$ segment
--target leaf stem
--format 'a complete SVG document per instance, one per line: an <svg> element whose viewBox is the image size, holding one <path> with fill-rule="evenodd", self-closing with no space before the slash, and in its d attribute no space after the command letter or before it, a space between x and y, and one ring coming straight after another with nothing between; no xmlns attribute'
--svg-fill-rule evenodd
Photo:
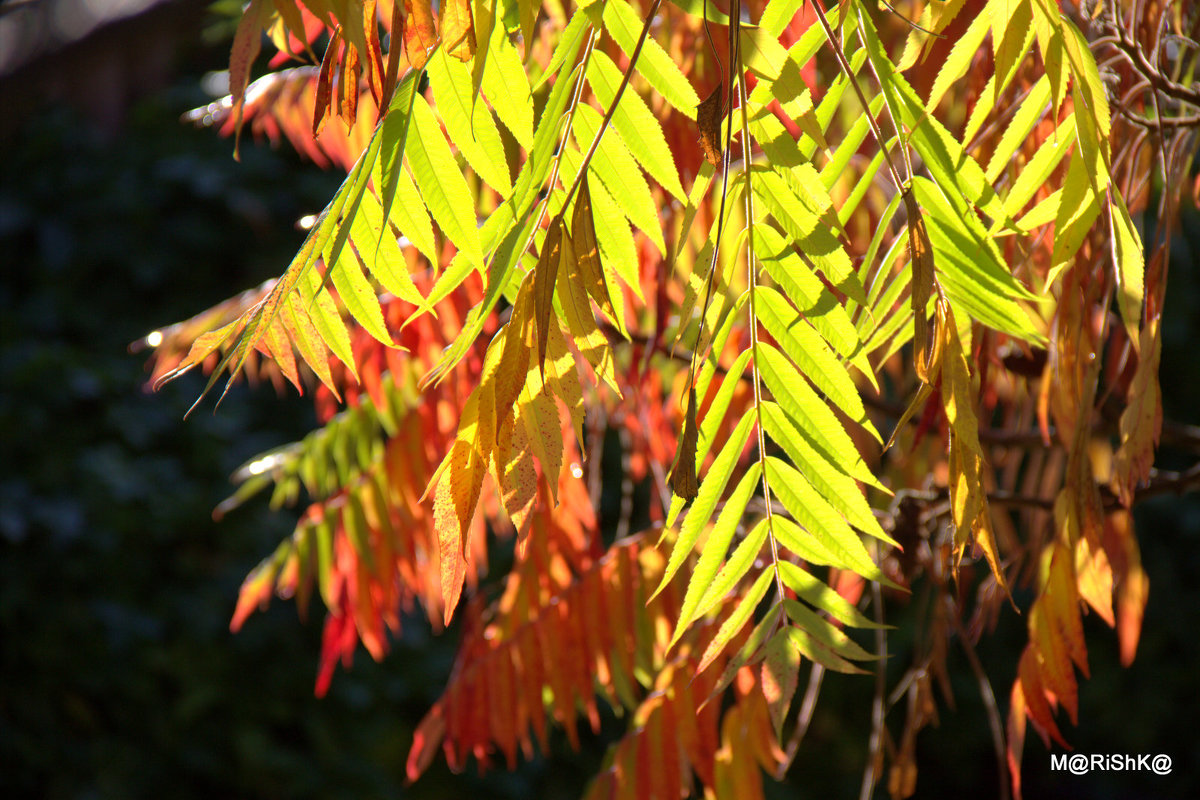
<svg viewBox="0 0 1200 800"><path fill-rule="evenodd" d="M630 62L615 92L613 100L602 119L592 143L584 156L574 182L568 191L564 203L564 207L568 204L581 184L591 160L615 113L616 109L629 82L648 35L652 23L663 0L654 0L649 10L642 30L633 51L630 55ZM586 74L586 62L583 70ZM590 48L587 54L590 58Z"/></svg>
<svg viewBox="0 0 1200 800"><path fill-rule="evenodd" d="M824 31L827 40L841 69L846 76L861 104L863 112L883 154L897 191L901 190L905 185L894 163L879 125L871 111L866 97L842 49L840 41L830 27L825 15L826 11L817 0L808 0L814 11L814 15Z"/></svg>
<svg viewBox="0 0 1200 800"><path fill-rule="evenodd" d="M529 237L521 251L523 255L533 243L536 232L540 229L545 218L553 188L557 182L561 166L562 156L566 148L566 138L570 135L576 110L580 101L586 73L597 37L594 28L590 26L584 51L576 78L576 84L573 90L570 104L558 149L554 156L548 183L549 188L541 202L537 220L531 229ZM569 193L563 204L564 209L571 196ZM584 168L579 173L583 174Z"/></svg>
<svg viewBox="0 0 1200 800"><path fill-rule="evenodd" d="M748 292L748 305L752 384L755 414L758 457L762 466L761 477L767 529L776 589L781 602L786 597L779 565L780 558L778 542L774 534L770 483L766 466L766 445L762 414L762 381L759 366L759 346L756 298L757 277L755 268L754 215L750 150L750 134L748 125L747 96L740 44L741 0L735 0L730 14L732 25L731 38L731 73L735 73L741 124L744 214L747 231L746 248Z"/></svg>

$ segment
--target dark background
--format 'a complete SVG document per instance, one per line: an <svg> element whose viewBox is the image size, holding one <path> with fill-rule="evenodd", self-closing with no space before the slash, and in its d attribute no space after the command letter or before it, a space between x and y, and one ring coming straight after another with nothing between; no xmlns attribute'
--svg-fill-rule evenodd
<svg viewBox="0 0 1200 800"><path fill-rule="evenodd" d="M279 601L232 636L227 626L241 578L291 530L291 517L254 502L216 525L210 513L230 489L226 476L254 453L300 437L315 423L308 400L238 387L215 414L210 405L182 420L202 386L197 376L147 394L142 359L127 352L129 342L280 273L301 242L293 220L324 205L340 180L280 151L244 143L241 163L231 160L231 142L179 124L180 113L210 100L198 87L204 72L225 67L228 26L181 2L182 16L127 19L0 78L4 123L0 128L0 771L0 796L57 798L530 797L577 797L620 726L612 721L577 754L560 750L513 773L451 776L440 762L413 788L402 786L412 729L446 682L455 632L433 639L418 619L409 622L388 659L377 665L361 650L352 671L338 671L328 698L312 697L319 643L319 609L302 625L292 604ZM1200 502L1195 497L1155 499L1138 509L1138 529L1152 589L1138 659L1129 670L1119 667L1115 634L1093 616L1085 619L1092 677L1080 683L1080 728L1063 721L1065 737L1082 753L1166 753L1174 759L1173 774L1051 774L1047 753L1031 729L1025 751L1025 795L1030 798L1200 797L1200 593ZM856 797L866 749L871 683L832 675L787 786L767 788L776 797ZM978 692L961 650L951 649L957 710L940 707L941 725L920 736L918 796L996 796L996 766ZM1167 416L1200 424L1200 380L1194 353L1200 333L1194 247L1200 247L1200 224L1189 209L1173 259L1161 366ZM1025 634L1025 620L1007 612L996 632L978 645L1003 711ZM902 655L907 642L901 613L889 649ZM1163 467L1188 466L1179 454L1162 453ZM109 75L107 95L96 96L97 75ZM124 67L100 71L106 57Z"/></svg>

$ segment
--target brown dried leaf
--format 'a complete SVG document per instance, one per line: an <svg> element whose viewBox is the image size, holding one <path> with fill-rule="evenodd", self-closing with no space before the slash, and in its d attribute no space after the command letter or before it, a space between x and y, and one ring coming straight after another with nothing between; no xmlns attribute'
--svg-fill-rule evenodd
<svg viewBox="0 0 1200 800"><path fill-rule="evenodd" d="M700 144L706 160L714 167L719 168L722 161L723 147L721 141L721 129L724 116L722 84L718 84L705 100L701 102L697 108L697 123L700 135Z"/></svg>
<svg viewBox="0 0 1200 800"><path fill-rule="evenodd" d="M697 448L698 440L696 392L694 386L689 391L688 405L685 414L684 429L680 438L675 461L670 476L671 487L676 495L686 500L694 499L698 494L698 479L696 469Z"/></svg>
<svg viewBox="0 0 1200 800"><path fill-rule="evenodd" d="M1129 507L1132 503L1137 486L1148 478L1162 426L1162 412L1161 395L1158 376L1161 353L1161 337L1159 333L1159 318L1147 319L1142 331L1139 361L1127 394L1128 404L1121 416L1119 426L1121 444L1114 458L1112 484L1123 505Z"/></svg>
<svg viewBox="0 0 1200 800"><path fill-rule="evenodd" d="M595 231L595 225L587 176L585 175L578 192L572 216L570 240L571 238L573 254L576 260L588 294L623 333L624 322L615 311L600 258Z"/></svg>
<svg viewBox="0 0 1200 800"><path fill-rule="evenodd" d="M930 339L928 321L926 313L929 300L932 294L935 280L932 247L920 209L911 191L907 190L903 195L908 218L908 239L909 255L912 268L911 306L914 316L914 364L917 375L924 383L931 383L933 378L930 374L934 359L933 348L935 344Z"/></svg>
<svg viewBox="0 0 1200 800"><path fill-rule="evenodd" d="M571 238L565 234L562 217L558 216L551 223L546 235L533 277L534 326L537 345L539 370L544 382L546 353L550 334L549 329L553 319L553 297L561 261L572 256L573 248Z"/></svg>

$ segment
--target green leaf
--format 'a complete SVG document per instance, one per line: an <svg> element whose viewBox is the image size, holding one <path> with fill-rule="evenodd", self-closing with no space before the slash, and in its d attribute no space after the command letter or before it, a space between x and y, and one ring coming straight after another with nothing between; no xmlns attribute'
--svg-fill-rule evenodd
<svg viewBox="0 0 1200 800"><path fill-rule="evenodd" d="M785 547L809 561L851 570L869 580L874 580L893 586L871 559L859 536L850 528L842 514L825 499L800 472L782 460L768 456L766 468L769 483L773 493L794 518L790 526L777 527L776 534ZM883 534L876 521L874 535L892 546L897 546L895 542Z"/></svg>
<svg viewBox="0 0 1200 800"><path fill-rule="evenodd" d="M856 302L865 302L865 293L858 281L849 257L835 236L821 222L819 210L813 209L793 192L781 175L770 169L756 167L748 177L752 182L755 197L774 217L786 233L795 239L803 256L825 275L828 281Z"/></svg>
<svg viewBox="0 0 1200 800"><path fill-rule="evenodd" d="M856 447L839 420L789 361L773 346L765 342L759 342L755 363L775 400L822 455L828 463L852 478L883 488L863 461Z"/></svg>
<svg viewBox="0 0 1200 800"><path fill-rule="evenodd" d="M637 70L668 103L685 116L694 119L700 101L689 81L671 58L653 38L648 36L636 65ZM626 56L632 55L644 24L638 13L624 0L607 0L603 8L603 20L606 29Z"/></svg>
<svg viewBox="0 0 1200 800"><path fill-rule="evenodd" d="M384 226L381 206L372 194L366 193L352 227L352 235L360 256L368 270L388 292L417 306L424 306L424 300L408 274L407 263L390 228Z"/></svg>
<svg viewBox="0 0 1200 800"><path fill-rule="evenodd" d="M734 392L741 379L741 375L750 359L750 350L745 350L738 358L726 374L700 425L697 453L697 465L702 464L715 441L716 433L724 419ZM673 495L666 522L667 526L672 526L685 505L684 499ZM709 371L706 377L703 372L698 378L696 388L698 396L702 397L707 393L708 383L715 372ZM741 422L752 416L747 414Z"/></svg>
<svg viewBox="0 0 1200 800"><path fill-rule="evenodd" d="M772 82L779 77L789 59L787 50L779 43L778 34L774 34L762 27L742 23L738 29L740 37L741 52L743 64L758 77Z"/></svg>
<svg viewBox="0 0 1200 800"><path fill-rule="evenodd" d="M949 295L968 309L972 317L994 328L1035 343L1040 343L1043 337L1032 325L1029 316L1015 300L1031 300L1034 296L1011 275L996 244L988 235L981 222L971 209L962 214L950 205L944 192L928 179L918 176L913 182L913 193L922 209L933 250L938 279Z"/></svg>
<svg viewBox="0 0 1200 800"><path fill-rule="evenodd" d="M812 445L803 433L798 431L779 406L772 402L764 402L761 406L764 430L780 446L821 498L857 528L889 543L895 543L883 532L856 481L831 465ZM773 489L777 486L772 482Z"/></svg>
<svg viewBox="0 0 1200 800"><path fill-rule="evenodd" d="M1032 42L1033 32L1030 26L1032 11L1029 0L990 0L984 12L990 17L992 34L994 58L994 73L997 77L993 97L998 99L1013 78Z"/></svg>
<svg viewBox="0 0 1200 800"><path fill-rule="evenodd" d="M874 655L864 649L843 632L796 600L784 599L784 608L788 618L817 641L845 659L861 660L875 659Z"/></svg>
<svg viewBox="0 0 1200 800"><path fill-rule="evenodd" d="M315 270L306 270L297 285L302 305L307 312L317 333L325 344L358 379L348 330L328 292L323 290L321 278Z"/></svg>
<svg viewBox="0 0 1200 800"><path fill-rule="evenodd" d="M551 58L542 74L534 84L533 89L537 90L559 72L563 65L573 60L589 29L589 15L581 9L574 13L560 34Z"/></svg>
<svg viewBox="0 0 1200 800"><path fill-rule="evenodd" d="M468 314L459 333L438 364L425 379L426 384L437 382L455 366L473 344L481 332L488 317L510 280L512 273L522 256L536 220L530 213L547 178L554 153L559 149L560 123L574 83L562 75L552 88L534 134L532 149L517 178L513 193L485 222L479 234L488 252L494 251L487 275L486 290L483 300ZM456 285L441 287L447 294ZM437 287L428 300L432 305ZM574 50L564 56L574 59Z"/></svg>
<svg viewBox="0 0 1200 800"><path fill-rule="evenodd" d="M1046 288L1050 287L1065 268L1073 264L1075 255L1085 240L1100 212L1099 198L1093 193L1092 179L1089 175L1085 160L1078 152L1071 160L1062 189L1055 222L1055 234L1051 265L1046 278Z"/></svg>
<svg viewBox="0 0 1200 800"><path fill-rule="evenodd" d="M764 519L759 521L737 546L715 578L708 586L700 605L698 616L706 614L715 606L748 574L767 539L769 528L768 521Z"/></svg>
<svg viewBox="0 0 1200 800"><path fill-rule="evenodd" d="M438 47L430 58L426 67L440 117L451 139L472 169L489 185L503 195L507 195L512 189L510 173L500 135L491 114L485 105L475 102L472 92L469 67L458 59L447 55L445 48Z"/></svg>
<svg viewBox="0 0 1200 800"><path fill-rule="evenodd" d="M856 666L830 650L823 644L815 640L812 635L797 627L790 626L786 628L788 637L793 645L801 654L831 670L844 673L855 674L862 674L866 671Z"/></svg>
<svg viewBox="0 0 1200 800"><path fill-rule="evenodd" d="M344 248L341 255L329 270L330 277L338 292L339 297L349 312L363 327L368 333L387 346L392 346L393 341L386 328L380 304L375 291L365 276L357 254L351 248Z"/></svg>
<svg viewBox="0 0 1200 800"><path fill-rule="evenodd" d="M750 588L741 597L732 613L725 619L709 644L697 669L697 673L702 672L729 644L747 624L771 585L772 571L763 570ZM766 521L762 519L754 532L761 528L765 537ZM746 660L743 656L742 663Z"/></svg>
<svg viewBox="0 0 1200 800"><path fill-rule="evenodd" d="M962 214L968 210L957 198L959 194L995 220L1005 218L1002 205L977 162L920 101L909 83L897 72L885 52L876 32L866 17L861 27L870 59L880 80L889 105L900 118L899 123L909 130L908 142L921 157L935 182L944 188L955 187L959 191L947 193L948 201Z"/></svg>
<svg viewBox="0 0 1200 800"><path fill-rule="evenodd" d="M645 102L635 91L625 91L611 120L624 143L638 162L662 187L679 200L687 200L679 179L676 164L659 122ZM599 50L593 50L586 78L604 109L611 107L622 76L609 57Z"/></svg>
<svg viewBox="0 0 1200 800"><path fill-rule="evenodd" d="M723 495L727 484L747 442L755 421L753 413L746 413L723 445L716 458L700 480L699 494L695 499L681 529L679 541L694 543L703 527L710 520L717 503ZM702 457L697 457L698 466L702 461Z"/></svg>
<svg viewBox="0 0 1200 800"><path fill-rule="evenodd" d="M471 193L433 113L422 96L414 100L412 140L406 152L417 186L426 205L443 232L470 261L473 267L482 271L484 267L484 258L475 219L475 206Z"/></svg>
<svg viewBox="0 0 1200 800"><path fill-rule="evenodd" d="M758 318L783 351L811 382L825 394L854 421L860 425L882 444L882 439L868 418L857 389L849 375L817 333L779 293L769 287L761 286L757 288L756 311Z"/></svg>
<svg viewBox="0 0 1200 800"><path fill-rule="evenodd" d="M967 74L989 30L988 18L987 14L979 13L973 19L965 31L954 41L949 54L938 73L931 89L926 108L936 109L945 94L953 84Z"/></svg>
<svg viewBox="0 0 1200 800"><path fill-rule="evenodd" d="M381 123L377 134L379 141L379 155L372 172L380 197L383 218L390 220L398 190L402 189L401 180L408 181L402 167L415 93L415 85L419 70L409 70L394 92L388 112ZM410 232L410 228L416 228L411 219L402 218L401 231L405 233L432 262L436 263L437 259L431 245L428 251L421 246L425 241L419 238L422 230ZM405 208L412 198L401 196L401 209ZM431 231L428 241L432 241Z"/></svg>
<svg viewBox="0 0 1200 800"><path fill-rule="evenodd" d="M798 565L781 560L779 564L782 581L803 600L813 606L829 613L831 617L849 626L874 629L889 627L877 623L864 615L836 591Z"/></svg>
<svg viewBox="0 0 1200 800"><path fill-rule="evenodd" d="M1115 192L1109 209L1117 282L1117 302L1131 342L1138 343L1144 292L1144 250L1138 231L1122 198Z"/></svg>
<svg viewBox="0 0 1200 800"><path fill-rule="evenodd" d="M838 354L847 359L871 379L874 372L868 363L857 332L847 312L825 285L799 257L788 242L770 226L760 225L756 227L756 255L767 273Z"/></svg>
<svg viewBox="0 0 1200 800"><path fill-rule="evenodd" d="M589 173L594 183L598 181L604 184L614 200L634 225L646 233L661 253L665 254L666 246L663 240L657 205L641 171L617 131L609 128L601 140L589 168ZM581 151L585 151L594 139L601 121L601 114L590 106L580 105L576 109L573 127L573 134Z"/></svg>
<svg viewBox="0 0 1200 800"><path fill-rule="evenodd" d="M1033 197L1037 191L1049 181L1051 173L1055 170L1075 140L1075 115L1071 112L1058 126L1053 135L1046 139L1018 175L1004 201L1005 211L1009 216L1016 217ZM994 235L1000 226L997 222L990 233Z"/></svg>
<svg viewBox="0 0 1200 800"><path fill-rule="evenodd" d="M754 462L735 488L701 549L699 558L692 572L679 613L676 629L672 642L672 646L697 617L701 601L724 561L739 525L744 519L746 506L758 485L762 469L758 462ZM680 546L681 539L677 541L671 557L672 562L677 560L676 554L682 551L685 556L695 547L695 539L686 549ZM680 558L673 571L670 562L658 592L669 583L668 575L673 576L684 559Z"/></svg>
<svg viewBox="0 0 1200 800"><path fill-rule="evenodd" d="M1017 150L1025 143L1036 124L1049 110L1050 92L1049 81L1043 75L1030 90L1011 119L993 153L985 174L988 181L995 183L1005 169L1012 164Z"/></svg>
<svg viewBox="0 0 1200 800"><path fill-rule="evenodd" d="M534 111L528 78L516 48L511 42L502 23L494 26L487 47L487 58L482 75L482 88L496 115L523 148L530 150L533 145L533 125Z"/></svg>

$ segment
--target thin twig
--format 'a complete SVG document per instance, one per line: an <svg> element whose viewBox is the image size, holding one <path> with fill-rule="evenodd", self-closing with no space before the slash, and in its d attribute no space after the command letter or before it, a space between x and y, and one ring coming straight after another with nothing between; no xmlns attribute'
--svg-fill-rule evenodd
<svg viewBox="0 0 1200 800"><path fill-rule="evenodd" d="M859 796L860 800L870 800L877 779L876 766L879 760L884 732L886 685L887 649L884 609L881 587L876 580L871 583L872 589L872 601L876 611L878 627L875 632L877 656L875 675L875 689L872 704L872 726L869 739L867 763L865 767ZM877 547L871 542L872 558L878 563Z"/></svg>
<svg viewBox="0 0 1200 800"><path fill-rule="evenodd" d="M1000 800L1008 800L1011 796L1006 756L1007 749L1004 731L996 699L987 676L971 642L963 628L958 609L952 596L948 593L945 597L948 608L947 613L952 621L959 640L979 686L981 696L987 715L996 757L1000 784Z"/></svg>

